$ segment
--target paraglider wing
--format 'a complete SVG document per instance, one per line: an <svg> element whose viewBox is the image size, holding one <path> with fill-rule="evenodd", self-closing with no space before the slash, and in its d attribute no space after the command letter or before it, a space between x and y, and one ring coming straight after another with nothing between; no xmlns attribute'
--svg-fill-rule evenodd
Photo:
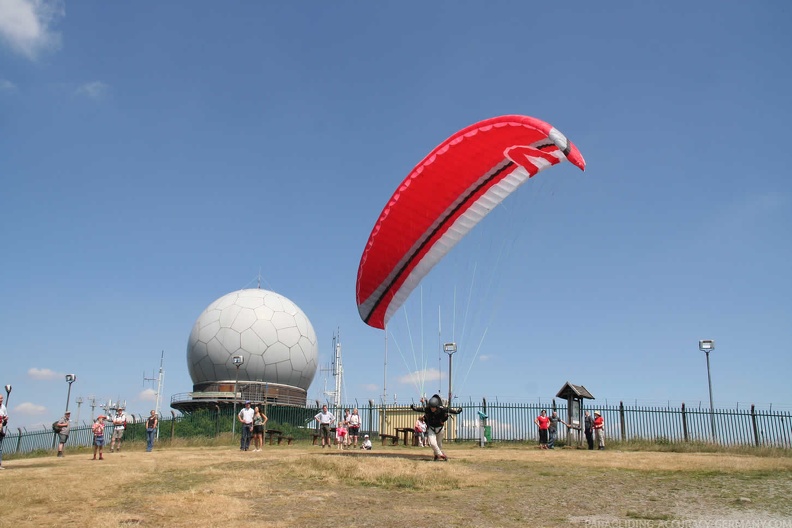
<svg viewBox="0 0 792 528"><path fill-rule="evenodd" d="M482 219L511 193L541 170L567 160L584 171L585 162L579 151L564 135L547 123L531 117L511 115L484 120L457 132L437 147L416 166L398 187L381 213L372 230L360 260L356 289L356 298L361 318L370 326L382 329L425 275Z"/></svg>

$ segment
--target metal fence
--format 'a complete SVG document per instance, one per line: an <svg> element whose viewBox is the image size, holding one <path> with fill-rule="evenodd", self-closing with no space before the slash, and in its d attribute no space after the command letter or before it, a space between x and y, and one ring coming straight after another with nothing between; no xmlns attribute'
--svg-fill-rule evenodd
<svg viewBox="0 0 792 528"><path fill-rule="evenodd" d="M583 410L600 411L605 421L606 436L610 439L626 442L640 440L668 443L695 442L711 442L722 445L766 446L792 449L792 412L749 409L715 410L713 415L708 409L697 408L628 406L621 404L606 406L583 405ZM566 405L531 403L492 403L482 400L461 405L463 412L448 422L448 439L456 441L479 441L482 437L482 427L489 427L491 442L535 442L539 434L533 420L542 409L557 410L560 418L568 423ZM160 418L159 441L195 437L214 437L231 433L234 416L230 407L218 407L182 415L173 411ZM396 428L411 428L419 415L405 405L382 405L371 402L358 408L362 425L360 434L370 434L374 439L380 434L394 435ZM298 407L269 405L264 411L269 419L267 427L280 430L297 441L311 439L318 428L314 416L321 410L316 407ZM56 449L56 437L50 429L27 431L9 429L2 445L3 453L8 454ZM93 441L89 423L72 426L67 447L90 446ZM124 442L145 440L145 416L132 416L124 435ZM562 427L558 439L572 445L582 443L582 435L577 430L566 430ZM355 409L355 404L330 409L339 420L345 408ZM108 426L105 431L106 439L112 435L113 426Z"/></svg>

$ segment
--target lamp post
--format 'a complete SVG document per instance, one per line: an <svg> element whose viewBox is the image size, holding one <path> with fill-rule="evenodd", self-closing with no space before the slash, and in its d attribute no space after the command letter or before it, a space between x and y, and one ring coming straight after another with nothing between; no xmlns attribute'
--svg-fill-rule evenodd
<svg viewBox="0 0 792 528"><path fill-rule="evenodd" d="M67 412L69 409L69 404L71 387L72 383L76 381L76 375L72 374L66 374L65 376L65 380L68 384L68 388L66 406L65 411Z"/></svg>
<svg viewBox="0 0 792 528"><path fill-rule="evenodd" d="M10 397L10 394L12 390L12 386L10 384L6 384L8 385L5 385L6 396L5 401L5 405L8 406L8 401Z"/></svg>
<svg viewBox="0 0 792 528"><path fill-rule="evenodd" d="M232 357L232 361L236 368L236 375L234 387L233 415L232 418L232 436L235 435L235 425L237 420L236 416L237 398L237 389L239 374L239 369L244 362L244 357L240 355Z"/></svg>
<svg viewBox="0 0 792 528"><path fill-rule="evenodd" d="M453 354L457 351L457 347L456 343L452 342L450 343L445 343L443 347L445 353L447 353L449 358L448 389L448 407L451 407L452 397L452 358Z"/></svg>
<svg viewBox="0 0 792 528"><path fill-rule="evenodd" d="M715 344L714 340L699 340L699 349L705 353L706 357L708 380L710 408L711 433L713 442L716 442L716 432L714 416L714 409L710 368L709 353L715 349Z"/></svg>

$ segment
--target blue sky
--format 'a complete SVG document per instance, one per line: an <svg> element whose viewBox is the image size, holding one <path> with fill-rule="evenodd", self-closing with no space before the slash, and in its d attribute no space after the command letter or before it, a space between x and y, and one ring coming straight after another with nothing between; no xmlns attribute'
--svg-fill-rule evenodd
<svg viewBox="0 0 792 528"><path fill-rule="evenodd" d="M792 115L792 5L736 1L537 4L533 2L190 2L140 3L0 0L0 329L3 335L0 383L14 385L9 404L13 427L51 422L66 406L65 372L78 374L71 396L124 399L134 414L152 409L150 378L165 351L165 396L191 391L185 351L192 324L212 300L257 282L293 300L310 318L320 340L320 363L330 361L333 332L341 331L347 400L379 399L382 394L384 333L360 322L354 296L358 260L375 219L397 185L430 150L457 130L484 118L523 113L551 122L577 145L588 163L585 174L566 163L542 173L507 200L508 214L485 221L411 297L412 316L397 314L388 340L387 399L405 402L447 386L445 357L437 358L439 341L459 341L453 381L461 400L549 401L566 381L586 385L599 401L707 405L707 370L698 339L713 339L712 376L715 405L792 408L792 278L792 195L788 124ZM488 287L449 286L450 269L469 265L498 284ZM486 268L487 248L474 238L502 237L513 248L508 258ZM308 396L321 400L325 375L319 371ZM456 287L458 301L441 307L432 295L447 296ZM415 370L424 371L422 388L406 381Z"/></svg>

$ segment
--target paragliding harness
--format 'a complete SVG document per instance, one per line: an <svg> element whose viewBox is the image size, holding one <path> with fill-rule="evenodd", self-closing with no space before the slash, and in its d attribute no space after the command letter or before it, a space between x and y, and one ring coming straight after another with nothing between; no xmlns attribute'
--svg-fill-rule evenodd
<svg viewBox="0 0 792 528"><path fill-rule="evenodd" d="M60 420L56 420L58 421L53 422L52 427L52 431L55 433L60 433L62 429L62 426L58 425L61 423Z"/></svg>

